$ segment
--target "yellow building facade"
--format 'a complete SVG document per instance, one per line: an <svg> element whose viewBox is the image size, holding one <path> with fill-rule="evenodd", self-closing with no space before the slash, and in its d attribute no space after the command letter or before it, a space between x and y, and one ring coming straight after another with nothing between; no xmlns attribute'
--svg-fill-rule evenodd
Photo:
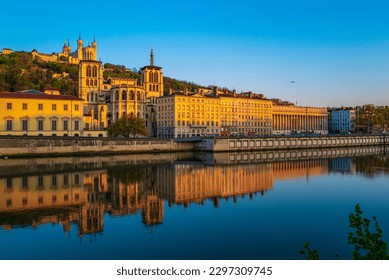
<svg viewBox="0 0 389 280"><path fill-rule="evenodd" d="M283 105L273 104L273 121L272 119L273 127L273 134L278 135L308 134L321 134L325 135L328 134L328 116L326 108L314 107L309 107L289 105Z"/></svg>
<svg viewBox="0 0 389 280"><path fill-rule="evenodd" d="M272 126L271 122L272 110L272 101L265 99L262 95L250 93L242 93L220 94L216 87L213 92L207 93L189 93L177 92L158 98L157 103L157 111L158 137L167 138L179 138L199 136L203 136L256 135L270 135Z"/></svg>
<svg viewBox="0 0 389 280"><path fill-rule="evenodd" d="M29 90L25 91L10 93L0 93L0 135L29 135L36 136L40 135L45 136L81 136L83 123L83 100L73 96L47 94L39 91Z"/></svg>

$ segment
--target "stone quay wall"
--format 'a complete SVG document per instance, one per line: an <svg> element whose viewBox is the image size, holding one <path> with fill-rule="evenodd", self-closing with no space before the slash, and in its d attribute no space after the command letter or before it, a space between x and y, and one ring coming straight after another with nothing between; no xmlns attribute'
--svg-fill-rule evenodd
<svg viewBox="0 0 389 280"><path fill-rule="evenodd" d="M196 143L196 149L200 151L221 152L239 151L260 150L304 149L327 148L354 147L363 146L386 145L389 139L388 135L372 135L366 136L348 135L346 136L321 136L299 137L274 137L252 138L208 138Z"/></svg>
<svg viewBox="0 0 389 280"><path fill-rule="evenodd" d="M132 153L149 153L172 152L193 151L194 147L194 142L176 142L169 139L133 138L135 139L123 138L101 138L49 137L26 137L0 136L0 157L46 156L67 155L92 155L109 154Z"/></svg>

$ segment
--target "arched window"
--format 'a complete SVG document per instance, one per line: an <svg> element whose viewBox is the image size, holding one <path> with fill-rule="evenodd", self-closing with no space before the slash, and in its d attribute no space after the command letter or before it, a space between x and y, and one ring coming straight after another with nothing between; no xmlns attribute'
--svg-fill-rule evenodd
<svg viewBox="0 0 389 280"><path fill-rule="evenodd" d="M157 90L156 89L154 84L153 87L153 91Z"/></svg>
<svg viewBox="0 0 389 280"><path fill-rule="evenodd" d="M89 101L93 102L94 100L94 95L95 94L91 93L91 100Z"/></svg>
<svg viewBox="0 0 389 280"><path fill-rule="evenodd" d="M150 83L149 87L149 91L152 91L152 85Z"/></svg>
<svg viewBox="0 0 389 280"><path fill-rule="evenodd" d="M140 101L141 101L141 96L140 92L137 92L137 100Z"/></svg>
<svg viewBox="0 0 389 280"><path fill-rule="evenodd" d="M117 90L115 93L115 101L118 101L119 99L119 93Z"/></svg>
<svg viewBox="0 0 389 280"><path fill-rule="evenodd" d="M97 77L97 67L95 66L93 66L92 72L92 76L95 77Z"/></svg>
<svg viewBox="0 0 389 280"><path fill-rule="evenodd" d="M159 86L157 84L156 87L156 91L159 91L159 88L158 90Z"/></svg>
<svg viewBox="0 0 389 280"><path fill-rule="evenodd" d="M123 90L122 93L122 100L127 100L127 92Z"/></svg>
<svg viewBox="0 0 389 280"><path fill-rule="evenodd" d="M158 73L156 73L158 72L154 73L154 82L158 83Z"/></svg>
<svg viewBox="0 0 389 280"><path fill-rule="evenodd" d="M86 79L86 85L89 86L89 79Z"/></svg>
<svg viewBox="0 0 389 280"><path fill-rule="evenodd" d="M89 101L90 97L89 92L87 95L87 101Z"/></svg>
<svg viewBox="0 0 389 280"><path fill-rule="evenodd" d="M94 80L94 86L97 86L97 80Z"/></svg>
<svg viewBox="0 0 389 280"><path fill-rule="evenodd" d="M149 82L153 82L153 76L151 71L149 74Z"/></svg>
<svg viewBox="0 0 389 280"><path fill-rule="evenodd" d="M130 91L131 100L135 100L135 95L134 91Z"/></svg>
<svg viewBox="0 0 389 280"><path fill-rule="evenodd" d="M91 66L88 65L86 69L86 75L87 77L91 77Z"/></svg>

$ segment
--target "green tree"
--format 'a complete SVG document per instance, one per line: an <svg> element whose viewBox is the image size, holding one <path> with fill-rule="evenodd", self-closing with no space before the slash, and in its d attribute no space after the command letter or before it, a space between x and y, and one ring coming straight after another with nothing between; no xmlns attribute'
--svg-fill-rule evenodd
<svg viewBox="0 0 389 280"><path fill-rule="evenodd" d="M353 231L348 233L348 243L354 246L354 250L352 253L353 260L385 260L389 259L387 243L383 239L383 232L375 216L373 216L373 227L375 232L372 231L372 222L367 218L362 217L363 213L359 204L356 204L354 212L349 215L349 226ZM306 242L303 249L299 253L305 256L305 260L319 260L320 258L318 251L310 248L310 243Z"/></svg>
<svg viewBox="0 0 389 280"><path fill-rule="evenodd" d="M111 136L121 136L128 137L131 135L134 137L138 135L146 135L146 129L144 120L142 118L133 116L134 115L126 115L122 117L118 120L118 121L109 125L107 129L108 129L108 134Z"/></svg>
<svg viewBox="0 0 389 280"><path fill-rule="evenodd" d="M371 232L371 226L372 222L368 219L363 217L363 213L359 204L358 203L355 207L354 213L350 214L349 219L349 225L354 231L349 233L348 238L348 243L354 246L354 250L352 254L354 259L359 260L380 260L389 259L388 251L388 247L387 243L383 240L382 236L383 232L377 221L376 217L373 215L373 225L375 232Z"/></svg>

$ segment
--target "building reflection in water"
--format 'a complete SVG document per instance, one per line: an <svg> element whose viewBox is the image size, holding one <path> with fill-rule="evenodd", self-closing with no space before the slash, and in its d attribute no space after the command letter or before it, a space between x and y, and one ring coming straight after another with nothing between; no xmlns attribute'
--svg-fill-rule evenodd
<svg viewBox="0 0 389 280"><path fill-rule="evenodd" d="M125 165L113 166L102 170L61 172L48 174L27 174L7 176L0 175L0 225L3 230L7 230L17 227L36 227L46 224L61 224L65 232L71 231L73 225L77 225L79 237L89 234L102 232L104 228L104 215L118 216L131 215L141 213L143 223L147 226L155 226L163 223L165 200L169 207L175 204L187 207L191 204L204 204L206 200L212 201L215 207L219 206L220 200L231 200L236 203L240 197L247 196L251 198L259 194L263 195L272 189L275 180L306 179L313 176L325 175L331 172L350 172L356 170L355 164L361 161L360 159L343 158L341 159L314 159L279 161L241 164L231 163L209 165L198 161L176 161L155 165L146 164L142 165ZM385 156L385 163L389 162Z"/></svg>

